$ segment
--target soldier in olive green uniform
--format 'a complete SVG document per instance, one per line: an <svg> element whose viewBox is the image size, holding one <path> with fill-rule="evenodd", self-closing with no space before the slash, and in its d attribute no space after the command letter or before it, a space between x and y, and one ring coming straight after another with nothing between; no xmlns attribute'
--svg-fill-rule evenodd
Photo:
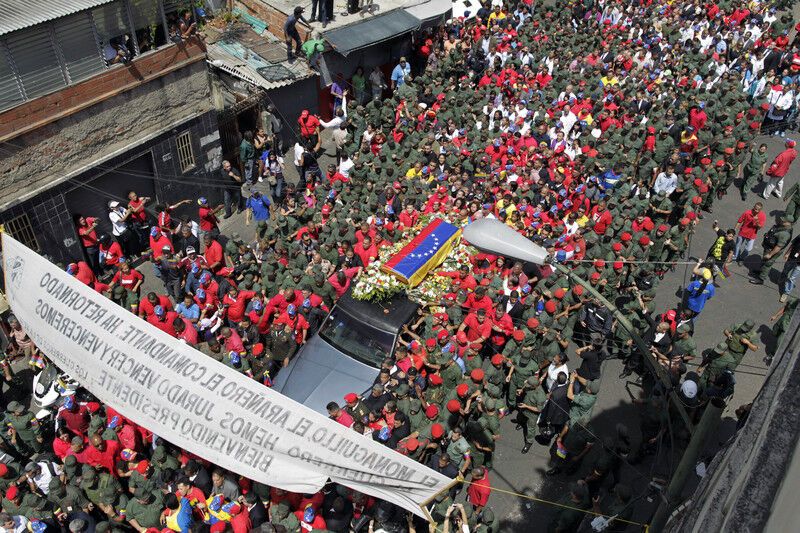
<svg viewBox="0 0 800 533"><path fill-rule="evenodd" d="M126 518L130 525L139 531L142 528L160 528L160 516L163 509L163 502L162 498L143 487L139 487L134 493L134 497L128 504L126 511Z"/></svg>
<svg viewBox="0 0 800 533"><path fill-rule="evenodd" d="M102 504L102 495L106 488L111 488L115 493L122 494L122 488L117 480L108 473L104 471L98 473L93 467L84 466L83 471L82 480L79 487L84 491L88 499L98 507Z"/></svg>
<svg viewBox="0 0 800 533"><path fill-rule="evenodd" d="M525 442L522 452L524 454L528 453L533 443L534 438L537 433L538 429L537 425L539 416L547 400L547 396L536 376L531 376L527 379L523 389L522 399L517 405L518 410L517 427L523 429L524 442Z"/></svg>
<svg viewBox="0 0 800 533"><path fill-rule="evenodd" d="M39 425L38 421L32 412L26 409L23 404L13 401L8 404L5 417L5 422L11 442L20 453L25 456L29 456L42 451L44 447Z"/></svg>
<svg viewBox="0 0 800 533"><path fill-rule="evenodd" d="M290 507L284 502L271 506L269 510L270 520L273 524L282 526L286 529L287 533L300 533L300 523L298 519L294 514L290 512Z"/></svg>
<svg viewBox="0 0 800 533"><path fill-rule="evenodd" d="M58 517L61 513L68 514L81 510L88 512L90 502L79 488L73 485L63 485L59 478L55 477L49 481L47 498L54 510L54 512Z"/></svg>
<svg viewBox="0 0 800 533"><path fill-rule="evenodd" d="M752 320L747 320L742 323L732 325L729 329L724 331L726 338L726 344L730 353L734 356L737 367L740 363L748 349L754 351L758 351L758 345L754 342L756 338L756 334L753 330L754 324Z"/></svg>
<svg viewBox="0 0 800 533"><path fill-rule="evenodd" d="M709 360L705 362L701 368L703 384L705 388L714 383L717 377L725 371L728 370L734 371L737 365L735 357L729 351L726 342L721 342L714 348L709 356Z"/></svg>
<svg viewBox="0 0 800 533"><path fill-rule="evenodd" d="M507 398L507 401L509 409L515 409L518 401L523 393L523 388L526 383L527 379L535 375L539 370L539 366L527 353L523 352L512 368Z"/></svg>
<svg viewBox="0 0 800 533"><path fill-rule="evenodd" d="M757 150L753 150L747 163L743 165L742 174L741 196L742 200L746 200L748 192L751 190L755 183L756 179L760 179L764 174L767 161L767 145L762 143Z"/></svg>
<svg viewBox="0 0 800 533"><path fill-rule="evenodd" d="M794 222L794 218L787 215L783 215L780 220L770 231L774 238L773 242L769 249L765 249L760 267L756 277L748 281L752 284L762 285L768 278L772 266L780 257L781 253L791 241L793 233L792 226Z"/></svg>

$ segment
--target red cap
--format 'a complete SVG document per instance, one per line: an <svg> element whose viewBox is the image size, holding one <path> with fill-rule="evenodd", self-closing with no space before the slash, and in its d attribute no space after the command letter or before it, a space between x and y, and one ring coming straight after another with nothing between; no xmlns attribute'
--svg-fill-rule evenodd
<svg viewBox="0 0 800 533"><path fill-rule="evenodd" d="M548 300L545 304L545 309L548 313L553 314L556 310L556 303L552 300Z"/></svg>
<svg viewBox="0 0 800 533"><path fill-rule="evenodd" d="M645 230L649 232L650 231L655 227L654 222L650 219L648 218L643 221L642 225Z"/></svg>
<svg viewBox="0 0 800 533"><path fill-rule="evenodd" d="M599 280L601 276L598 272L595 272L591 274L590 279L593 280Z"/></svg>
<svg viewBox="0 0 800 533"><path fill-rule="evenodd" d="M8 472L8 468L4 463L0 463L0 477L4 477Z"/></svg>
<svg viewBox="0 0 800 533"><path fill-rule="evenodd" d="M463 397L467 395L469 391L469 386L465 383L460 383L456 388L456 392L459 397ZM449 409L449 404L448 407Z"/></svg>
<svg viewBox="0 0 800 533"><path fill-rule="evenodd" d="M430 339L426 339L425 343L426 347L430 348L434 348L436 345L436 340L432 338L428 338Z"/></svg>
<svg viewBox="0 0 800 533"><path fill-rule="evenodd" d="M565 296L565 291L563 288L559 287L553 292L554 297L560 300Z"/></svg>
<svg viewBox="0 0 800 533"><path fill-rule="evenodd" d="M16 486L12 485L7 489L6 494L6 499L11 500L15 499L18 496L19 492L18 488Z"/></svg>
<svg viewBox="0 0 800 533"><path fill-rule="evenodd" d="M593 264L595 268L604 268L605 266L605 261L602 259L596 259Z"/></svg>
<svg viewBox="0 0 800 533"><path fill-rule="evenodd" d="M473 382L479 383L483 381L485 376L485 374L483 370L479 368L475 368L477 369L473 369L470 373L470 377Z"/></svg>
<svg viewBox="0 0 800 533"><path fill-rule="evenodd" d="M687 213L686 218L688 218L690 222L695 220L696 218L696 213L692 211L692 212Z"/></svg>
<svg viewBox="0 0 800 533"><path fill-rule="evenodd" d="M447 330L443 329L437 333L437 340L441 340L445 339L449 336L449 332Z"/></svg>
<svg viewBox="0 0 800 533"><path fill-rule="evenodd" d="M491 363L494 365L500 365L502 364L504 360L502 355L500 354L494 354L491 359Z"/></svg>
<svg viewBox="0 0 800 533"><path fill-rule="evenodd" d="M393 184L393 188L396 189L401 189L402 186L401 186L400 182L396 181Z"/></svg>
<svg viewBox="0 0 800 533"><path fill-rule="evenodd" d="M679 224L683 226L687 226L690 222L690 221L688 218L684 217L679 220Z"/></svg>
<svg viewBox="0 0 800 533"><path fill-rule="evenodd" d="M523 340L525 335L523 331L521 330L514 330L513 334L512 334L514 339L518 341L522 341Z"/></svg>
<svg viewBox="0 0 800 533"><path fill-rule="evenodd" d="M755 121L749 124L749 128L755 130L756 130L760 127L760 123Z"/></svg>
<svg viewBox="0 0 800 533"><path fill-rule="evenodd" d="M627 242L631 240L632 239L632 235L628 232L624 232L621 236L621 241Z"/></svg>
<svg viewBox="0 0 800 533"><path fill-rule="evenodd" d="M696 178L693 182L694 185L698 187L702 186L703 185L703 181L699 178Z"/></svg>
<svg viewBox="0 0 800 533"><path fill-rule="evenodd" d="M428 380L430 384L435 385L440 385L444 382L443 381L440 375L437 374L433 374L428 376Z"/></svg>
<svg viewBox="0 0 800 533"><path fill-rule="evenodd" d="M251 352L253 356L260 356L264 351L264 345L261 343L257 343L253 345Z"/></svg>
<svg viewBox="0 0 800 533"><path fill-rule="evenodd" d="M532 317L528 319L526 324L529 329L534 329L538 327L539 325L539 320L534 317Z"/></svg>
<svg viewBox="0 0 800 533"><path fill-rule="evenodd" d="M786 146L791 148L795 146L796 145L796 141L789 139L790 140L786 140L785 144Z"/></svg>
<svg viewBox="0 0 800 533"><path fill-rule="evenodd" d="M669 230L669 226L666 225L666 224L662 224L658 226L658 231L665 232L666 232Z"/></svg>
<svg viewBox="0 0 800 533"><path fill-rule="evenodd" d="M621 251L622 247L622 244L618 242L616 242L612 244L612 250L616 252L617 252Z"/></svg>
<svg viewBox="0 0 800 533"><path fill-rule="evenodd" d="M432 437L437 439L442 437L444 434L444 430L441 424L437 423L436 423L431 426L431 433Z"/></svg>
<svg viewBox="0 0 800 533"><path fill-rule="evenodd" d="M321 211L323 215L329 215L331 211L331 207L330 204L326 204L322 207Z"/></svg>
<svg viewBox="0 0 800 533"><path fill-rule="evenodd" d="M141 460L136 467L136 470L139 474L144 475L146 474L148 467L149 469L150 464L148 460Z"/></svg>
<svg viewBox="0 0 800 533"><path fill-rule="evenodd" d="M692 167L685 167L684 172L686 174L691 174L693 171Z"/></svg>
<svg viewBox="0 0 800 533"><path fill-rule="evenodd" d="M583 286L579 285L577 285L571 289L574 294L579 296L583 294L584 290Z"/></svg>
<svg viewBox="0 0 800 533"><path fill-rule="evenodd" d="M447 192L447 188L443 185L439 187L438 190L439 193L443 193Z"/></svg>
<svg viewBox="0 0 800 533"><path fill-rule="evenodd" d="M615 261L613 264L613 268L616 270L622 269L624 265L625 264L621 261Z"/></svg>
<svg viewBox="0 0 800 533"><path fill-rule="evenodd" d="M708 165L711 163L711 159L706 157L701 159L700 163L704 165Z"/></svg>
<svg viewBox="0 0 800 533"><path fill-rule="evenodd" d="M406 445L406 449L413 452L414 451L418 449L419 445L419 441L415 438L412 437L407 439L405 445Z"/></svg>
<svg viewBox="0 0 800 533"><path fill-rule="evenodd" d="M349 393L344 396L345 403L353 403L357 401L358 397L359 396L355 393Z"/></svg>
<svg viewBox="0 0 800 533"><path fill-rule="evenodd" d="M737 147L740 148L745 148L747 145L747 143L743 141L739 141L737 144Z"/></svg>
<svg viewBox="0 0 800 533"><path fill-rule="evenodd" d="M770 106L768 103L762 103L760 107L761 107L761 109L765 111L769 110Z"/></svg>
<svg viewBox="0 0 800 533"><path fill-rule="evenodd" d="M640 245L647 245L651 242L648 236L644 235L645 236L640 237L639 241L638 241Z"/></svg>
<svg viewBox="0 0 800 533"><path fill-rule="evenodd" d="M692 199L692 203L695 205L700 205L702 202L703 201L701 197L697 196Z"/></svg>
<svg viewBox="0 0 800 533"><path fill-rule="evenodd" d="M451 413L455 413L459 412L461 408L461 404L458 400L454 399L448 401L446 405L446 409Z"/></svg>
<svg viewBox="0 0 800 533"><path fill-rule="evenodd" d="M425 410L425 416L432 419L437 417L439 413L439 408L435 405L428 405L428 406Z"/></svg>
<svg viewBox="0 0 800 533"><path fill-rule="evenodd" d="M465 331L458 331L456 335L456 339L459 344L466 344L469 342Z"/></svg>

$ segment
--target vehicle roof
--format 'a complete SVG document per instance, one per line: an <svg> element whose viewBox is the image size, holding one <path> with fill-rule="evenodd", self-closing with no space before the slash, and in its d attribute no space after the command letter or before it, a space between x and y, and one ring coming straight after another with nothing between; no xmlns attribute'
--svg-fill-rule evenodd
<svg viewBox="0 0 800 533"><path fill-rule="evenodd" d="M397 333L403 325L409 322L416 312L419 306L404 295L399 295L387 300L377 303L366 301L356 300L351 295L351 291L349 290L336 302L336 306L360 321L385 332Z"/></svg>

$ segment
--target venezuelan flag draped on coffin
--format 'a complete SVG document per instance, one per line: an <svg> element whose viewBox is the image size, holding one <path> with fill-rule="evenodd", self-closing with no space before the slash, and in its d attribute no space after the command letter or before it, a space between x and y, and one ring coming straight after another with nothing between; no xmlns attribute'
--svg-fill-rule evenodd
<svg viewBox="0 0 800 533"><path fill-rule="evenodd" d="M462 229L438 218L434 218L422 231L398 252L382 265L381 270L394 276L411 287L418 285L430 271L437 267L448 256L460 239Z"/></svg>

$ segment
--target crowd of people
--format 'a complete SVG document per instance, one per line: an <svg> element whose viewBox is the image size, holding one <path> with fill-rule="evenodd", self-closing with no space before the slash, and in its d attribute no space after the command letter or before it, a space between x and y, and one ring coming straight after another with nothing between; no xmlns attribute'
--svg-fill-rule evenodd
<svg viewBox="0 0 800 533"><path fill-rule="evenodd" d="M666 431L681 421L666 399L675 390L695 421L710 398L731 396L736 368L748 350L758 350L753 320L719 331L721 342L705 352L692 340L695 328L716 328L699 317L733 262L744 262L762 234L764 252L750 282L761 285L774 267L782 265L781 308L772 318L779 339L799 301L791 294L800 268L800 237L791 238L800 198L798 184L782 190L797 152L790 138L773 162L757 135L786 135L798 117L799 42L789 40L792 21L769 3L574 1L557 8L496 0L482 5L471 20L455 19L424 35L410 61L402 58L387 80L380 72L334 83L334 119L326 122L305 111L297 119L297 142L285 155L286 132L274 109L266 106L258 132L244 132L239 162L223 162L225 218L244 210L255 229L252 235L221 234L217 207L198 197L196 216L171 216L183 204L157 205L131 191L127 202L111 201L108 213L75 216L86 257L66 266L66 271L156 327L267 386L322 324L329 310L388 245L404 240L430 214L462 225L483 217L495 217L547 249L570 273L480 252L456 270L435 272L451 284L440 301L428 302L406 328L371 389L329 399L330 418L462 482L433 501L430 515L443 531L497 532L503 530L490 502L495 450L503 417L515 423L522 455L538 444L551 450L550 476L570 476L571 484L547 529L573 532L595 512L614 517L607 531L624 531L634 512L632 488L623 483L622 470L672 442ZM108 405L66 399L53 429L41 427L23 403L8 403L3 447L10 460L0 466L2 531L211 531L413 531L423 525L391 504L333 484L316 494L294 494L234 475L180 449L127 420ZM628 425L618 425L616 438L598 439L590 421L599 390L619 378L602 375L604 359L623 359L623 377L641 375L639 439ZM687 257L694 228L735 185L744 201L754 188L787 199L787 207L769 230L761 201L742 213L735 228L714 227L719 237L700 261ZM678 263L691 263L693 279L671 309L656 309L654 299L660 279ZM46 359L13 319L10 357L26 356L39 368ZM286 180L284 156L292 157L300 180ZM158 277L164 290L142 291L144 278ZM100 216L109 216L113 235L98 233ZM321 157L329 143L336 160L323 168ZM632 328L626 328L607 306L610 300ZM635 337L643 338L649 351L640 351ZM143 251L152 262L137 267ZM591 291L572 278L587 280Z"/></svg>

